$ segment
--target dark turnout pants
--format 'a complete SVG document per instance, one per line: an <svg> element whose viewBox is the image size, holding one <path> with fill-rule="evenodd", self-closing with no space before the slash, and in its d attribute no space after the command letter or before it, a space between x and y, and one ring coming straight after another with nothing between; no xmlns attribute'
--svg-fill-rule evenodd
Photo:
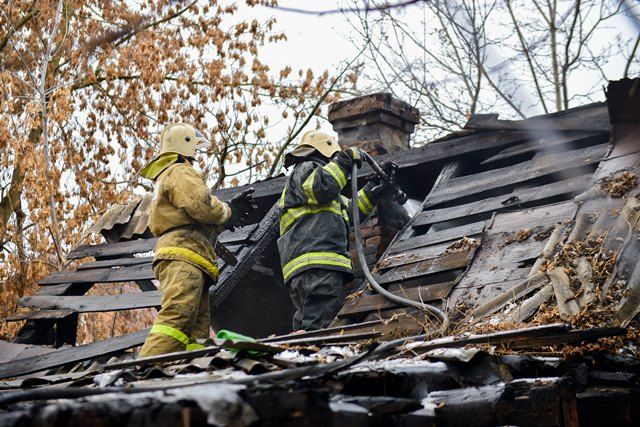
<svg viewBox="0 0 640 427"><path fill-rule="evenodd" d="M343 301L342 294L345 281L345 274L337 271L315 268L307 270L296 275L289 280L290 295L296 311L293 318L293 330L315 330L327 327L342 307Z"/></svg>

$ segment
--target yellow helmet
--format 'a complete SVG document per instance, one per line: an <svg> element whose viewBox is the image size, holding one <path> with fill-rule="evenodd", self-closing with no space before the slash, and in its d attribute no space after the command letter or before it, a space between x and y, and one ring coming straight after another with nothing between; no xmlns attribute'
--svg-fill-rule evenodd
<svg viewBox="0 0 640 427"><path fill-rule="evenodd" d="M165 127L160 136L160 147L159 156L166 153L176 153L191 158L195 157L197 147L207 141L203 134L193 126L185 123L174 123Z"/></svg>
<svg viewBox="0 0 640 427"><path fill-rule="evenodd" d="M325 157L330 158L337 152L341 150L336 139L325 133L318 131L307 131L301 138L299 143L296 148L285 156L284 166L287 168L295 163L295 158L304 158L310 156L313 152L317 151Z"/></svg>
<svg viewBox="0 0 640 427"><path fill-rule="evenodd" d="M305 132L302 136L300 142L292 154L295 155L295 151L303 147L309 147L313 148L319 152L325 157L330 158L337 152L341 150L335 138L323 132L313 130Z"/></svg>

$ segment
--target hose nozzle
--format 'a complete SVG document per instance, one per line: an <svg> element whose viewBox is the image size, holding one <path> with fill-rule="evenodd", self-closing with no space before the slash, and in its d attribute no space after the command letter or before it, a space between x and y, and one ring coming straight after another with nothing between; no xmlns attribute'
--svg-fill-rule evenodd
<svg viewBox="0 0 640 427"><path fill-rule="evenodd" d="M392 168L389 174L382 169L378 163L368 154L364 152L364 157L367 162L379 178L381 180L388 184L390 191L393 195L394 199L401 205L405 204L409 198L406 194L395 181L395 176L398 166L394 163L392 163Z"/></svg>

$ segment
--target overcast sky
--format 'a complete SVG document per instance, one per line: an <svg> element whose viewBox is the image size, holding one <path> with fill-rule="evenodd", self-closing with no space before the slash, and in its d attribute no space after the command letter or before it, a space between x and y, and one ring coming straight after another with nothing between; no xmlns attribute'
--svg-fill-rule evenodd
<svg viewBox="0 0 640 427"><path fill-rule="evenodd" d="M306 67L318 72L327 69L335 73L339 70L341 62L353 58L359 49L349 40L353 31L346 17L340 13L321 16L308 15L263 7L259 7L249 13L265 18L275 16L278 21L277 27L284 30L288 37L287 41L279 44L265 47L261 56L276 69L290 64L294 69ZM283 7L292 7L309 10L328 10L337 9L349 3L345 0L280 0L279 5ZM609 27L621 28L624 33L634 36L638 31L638 23L631 18L620 16L608 23ZM571 83L574 88L588 88L599 83L599 77L593 74L589 76L580 76ZM621 58L617 61L611 61L605 68L608 77L612 79L620 78L624 63ZM408 22L415 20L416 28L418 28L421 13L416 14L415 10L420 10L420 6L409 6L402 10L404 20ZM529 98L533 99L533 87L522 87L516 94L526 102ZM509 53L495 49L491 54L495 62L499 63L508 58ZM607 42L607 32L613 32L604 28L591 45L596 48L599 42ZM505 28L501 22L495 22L488 25L490 32L500 33ZM542 114L542 110L534 106L525 112L529 115ZM631 0L626 4L638 4L639 0ZM605 100L603 92L598 100ZM517 73L520 71L512 68L510 72Z"/></svg>

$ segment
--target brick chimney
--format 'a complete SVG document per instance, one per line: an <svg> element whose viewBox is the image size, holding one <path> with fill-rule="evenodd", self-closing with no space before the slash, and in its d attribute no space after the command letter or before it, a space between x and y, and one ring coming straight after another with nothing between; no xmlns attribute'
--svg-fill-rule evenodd
<svg viewBox="0 0 640 427"><path fill-rule="evenodd" d="M330 106L328 118L338 136L340 145L356 146L374 156L408 149L410 137L420 118L419 110L400 100L393 98L390 93L377 93L335 103ZM371 216L361 226L361 230L367 264L373 267L397 232L402 228L409 218L405 209L393 201L380 201ZM357 280L363 276L359 265L353 242L350 247ZM357 288L358 280L346 289L347 293Z"/></svg>
<svg viewBox="0 0 640 427"><path fill-rule="evenodd" d="M340 143L344 145L354 145L366 151L373 156L409 149L409 139L420 119L419 110L400 100L393 98L390 93L377 93L331 104L329 108L328 120L338 134Z"/></svg>

